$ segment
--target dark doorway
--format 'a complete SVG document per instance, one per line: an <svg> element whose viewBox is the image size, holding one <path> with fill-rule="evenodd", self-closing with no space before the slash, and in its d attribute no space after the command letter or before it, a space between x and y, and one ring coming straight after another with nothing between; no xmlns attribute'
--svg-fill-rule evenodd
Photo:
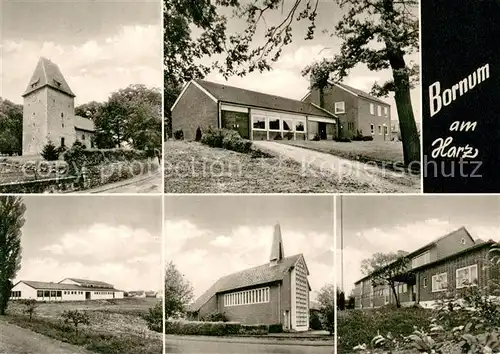
<svg viewBox="0 0 500 354"><path fill-rule="evenodd" d="M61 142L60 146L63 147L65 147L65 138L63 137L61 137Z"/></svg>
<svg viewBox="0 0 500 354"><path fill-rule="evenodd" d="M323 122L318 122L318 133L321 140L326 140L327 138L327 132L326 127L327 123Z"/></svg>
<svg viewBox="0 0 500 354"><path fill-rule="evenodd" d="M87 300L91 300L91 292L85 292L85 299Z"/></svg>

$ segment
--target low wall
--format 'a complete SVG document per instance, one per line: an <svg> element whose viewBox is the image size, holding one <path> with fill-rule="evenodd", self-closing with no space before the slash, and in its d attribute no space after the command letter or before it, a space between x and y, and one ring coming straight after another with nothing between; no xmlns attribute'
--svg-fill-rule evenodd
<svg viewBox="0 0 500 354"><path fill-rule="evenodd" d="M33 180L0 184L0 194L10 194L37 193L57 193L64 192L68 193L77 190L76 183L78 177L72 176L67 177L60 177L38 180Z"/></svg>

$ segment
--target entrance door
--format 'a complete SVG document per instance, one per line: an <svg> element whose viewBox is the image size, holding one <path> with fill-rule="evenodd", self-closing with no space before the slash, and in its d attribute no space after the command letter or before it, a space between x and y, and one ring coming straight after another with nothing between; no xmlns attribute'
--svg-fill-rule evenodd
<svg viewBox="0 0 500 354"><path fill-rule="evenodd" d="M318 122L318 133L321 140L326 140L327 138L326 123L324 122Z"/></svg>
<svg viewBox="0 0 500 354"><path fill-rule="evenodd" d="M87 300L91 300L91 292L85 292L85 299Z"/></svg>

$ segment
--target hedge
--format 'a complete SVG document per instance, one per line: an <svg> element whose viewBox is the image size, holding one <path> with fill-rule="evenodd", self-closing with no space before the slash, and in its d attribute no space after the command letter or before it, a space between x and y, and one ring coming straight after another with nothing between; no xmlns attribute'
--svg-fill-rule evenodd
<svg viewBox="0 0 500 354"><path fill-rule="evenodd" d="M213 147L222 148L242 153L250 153L252 150L252 142L248 140L242 139L239 133L233 130L223 129L210 129L202 135L201 139L201 143Z"/></svg>
<svg viewBox="0 0 500 354"><path fill-rule="evenodd" d="M171 320L165 322L165 334L188 335L222 336L235 335L240 334L241 327L241 323L231 322L213 322L191 321L169 321Z"/></svg>

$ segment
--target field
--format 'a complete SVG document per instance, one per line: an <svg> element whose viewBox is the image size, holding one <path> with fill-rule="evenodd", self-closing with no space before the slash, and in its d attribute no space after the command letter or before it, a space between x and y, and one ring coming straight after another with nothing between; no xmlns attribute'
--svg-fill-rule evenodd
<svg viewBox="0 0 500 354"><path fill-rule="evenodd" d="M40 303L36 309L36 314L31 322L23 312L23 305L15 302L9 303L7 320L17 325L59 340L82 346L89 350L101 353L115 354L122 353L134 353L157 354L162 352L162 335L149 330L143 317L151 307L160 302L161 299L146 299L97 300L82 302L52 303ZM90 319L90 326L81 326L81 332L78 336L62 322L61 315L65 310L72 310L87 311Z"/></svg>
<svg viewBox="0 0 500 354"><path fill-rule="evenodd" d="M393 141L389 142L362 141L342 142L338 142L330 140L314 141L292 141L282 140L281 143L288 144L295 146L303 147L353 160L359 160L364 162L371 161L382 161L394 163L403 163L403 154L402 143Z"/></svg>

